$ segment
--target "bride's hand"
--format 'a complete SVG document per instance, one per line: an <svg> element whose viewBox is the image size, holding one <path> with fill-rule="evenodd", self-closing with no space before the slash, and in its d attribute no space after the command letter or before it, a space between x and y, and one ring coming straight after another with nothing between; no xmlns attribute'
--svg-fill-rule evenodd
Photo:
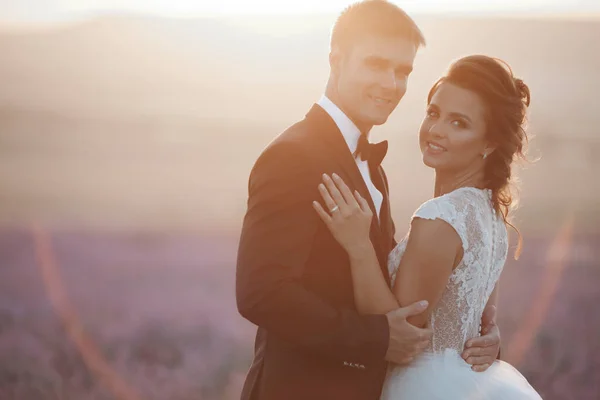
<svg viewBox="0 0 600 400"><path fill-rule="evenodd" d="M370 237L370 230L373 214L366 200L356 191L352 192L340 177L335 174L330 178L327 174L323 174L323 183L319 185L319 191L329 212L325 211L318 201L314 201L313 206L332 234L344 249L348 252L351 257L355 254L359 255L366 247L371 246Z"/></svg>

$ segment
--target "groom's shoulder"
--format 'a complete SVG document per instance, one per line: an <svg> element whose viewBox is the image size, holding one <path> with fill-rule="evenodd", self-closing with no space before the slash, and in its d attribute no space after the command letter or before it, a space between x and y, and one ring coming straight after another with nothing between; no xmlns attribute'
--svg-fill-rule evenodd
<svg viewBox="0 0 600 400"><path fill-rule="evenodd" d="M306 119L304 119L293 124L289 126L282 132L276 136L273 140L270 145L281 146L292 145L296 144L301 146L306 145L309 139L309 134L311 130L310 125Z"/></svg>
<svg viewBox="0 0 600 400"><path fill-rule="evenodd" d="M307 151L310 146L310 128L306 120L301 120L288 127L272 139L261 152L259 159L281 156L282 157L300 157Z"/></svg>

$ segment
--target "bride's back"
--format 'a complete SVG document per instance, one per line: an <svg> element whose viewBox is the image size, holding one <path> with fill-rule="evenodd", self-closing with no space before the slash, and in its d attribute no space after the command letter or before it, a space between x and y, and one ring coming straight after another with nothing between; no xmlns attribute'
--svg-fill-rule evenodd
<svg viewBox="0 0 600 400"><path fill-rule="evenodd" d="M442 296L432 313L430 322L433 330L433 338L429 351L440 352L446 349L454 349L462 353L466 340L479 335L481 318L484 309L503 268L508 252L508 242L506 226L501 216L494 211L491 201L491 191L465 187L425 202L415 213L413 218L441 219L453 226L462 241L464 256L449 278ZM406 246L405 239L390 254L388 265L394 283L397 268Z"/></svg>

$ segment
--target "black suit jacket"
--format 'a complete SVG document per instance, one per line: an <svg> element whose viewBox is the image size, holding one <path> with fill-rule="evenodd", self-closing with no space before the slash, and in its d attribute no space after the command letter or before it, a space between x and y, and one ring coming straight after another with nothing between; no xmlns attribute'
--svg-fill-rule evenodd
<svg viewBox="0 0 600 400"><path fill-rule="evenodd" d="M378 221L371 197L345 141L336 124L320 106L314 105L303 120L290 127L269 144L256 161L249 178L249 197L239 245L236 280L236 297L240 314L258 326L254 359L247 376L241 398L245 400L342 399L373 400L379 397L387 366L385 359L389 338L389 329L385 315L358 315L354 302L349 258L324 225L311 205L312 201L321 199L317 189L323 173L338 173L352 190L357 189L368 201L374 213L371 236L382 269L387 279L387 257L394 244L394 226L391 220L386 177L381 167L370 168L373 182L383 194L381 216Z"/></svg>

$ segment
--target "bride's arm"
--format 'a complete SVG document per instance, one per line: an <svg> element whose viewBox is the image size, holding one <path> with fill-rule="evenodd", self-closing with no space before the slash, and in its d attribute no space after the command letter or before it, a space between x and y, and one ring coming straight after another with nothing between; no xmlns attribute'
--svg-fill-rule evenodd
<svg viewBox="0 0 600 400"><path fill-rule="evenodd" d="M458 249L462 249L459 237L451 226L440 220L428 220L414 219L408 240L407 248L400 264L393 293L389 288L383 275L374 249L369 237L372 213L367 203L357 192L353 195L341 179L334 177L335 183L326 177L320 191L326 206L330 209L339 208L330 215L316 202L315 208L334 236L349 254L356 306L360 313L384 313L425 299L430 303L429 311L439 301L450 273L462 256ZM423 327L428 319L428 312L407 319L414 325Z"/></svg>
<svg viewBox="0 0 600 400"><path fill-rule="evenodd" d="M331 214L325 211L317 201L313 202L315 209L332 234L348 254L351 266L351 273L353 284L353 290L357 311L361 314L386 314L391 311L399 308L398 302L389 287L382 273L377 255L370 239L370 230L372 218L372 213L367 203L356 191L354 195L341 179L334 174L332 179L325 175L323 179L324 184L319 185L319 190L328 210L335 210Z"/></svg>
<svg viewBox="0 0 600 400"><path fill-rule="evenodd" d="M435 308L443 293L450 275L462 257L460 238L451 226L443 221L414 218L408 238L406 250L399 265L392 294L382 274L375 251L370 241L360 246L354 246L348 249L350 259L355 298L359 313L386 313L398 307L403 307L425 299L430 305L426 312L409 317L408 321L419 328L426 326L431 310ZM340 229L347 231L353 228L340 225Z"/></svg>
<svg viewBox="0 0 600 400"><path fill-rule="evenodd" d="M385 314L400 307L398 301L394 296L387 283L382 273L376 253L370 240L362 245L354 246L348 252L350 260L354 295L357 311L361 314Z"/></svg>
<svg viewBox="0 0 600 400"><path fill-rule="evenodd" d="M408 320L413 324L420 327L425 326L431 313L439 301L445 289L450 275L463 256L461 239L451 225L440 219L428 220L430 219L413 218L407 244L399 266L393 291L401 306L412 303L417 300L424 299L428 301L430 305L426 312L412 317Z"/></svg>

